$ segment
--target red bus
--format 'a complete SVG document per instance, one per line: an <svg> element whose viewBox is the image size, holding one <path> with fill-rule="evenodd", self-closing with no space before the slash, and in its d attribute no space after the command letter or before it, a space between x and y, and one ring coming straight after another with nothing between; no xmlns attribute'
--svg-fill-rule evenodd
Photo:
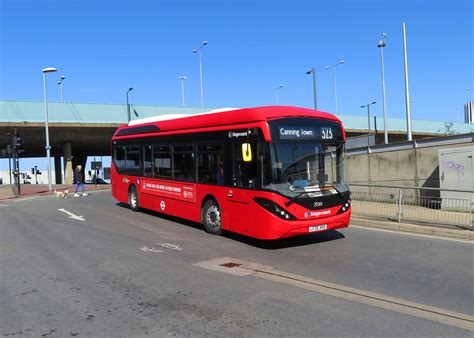
<svg viewBox="0 0 474 338"><path fill-rule="evenodd" d="M202 223L206 231L212 234L220 234L225 230L260 239L275 239L347 227L349 223L351 210L350 192L344 181L344 152L345 134L341 121L333 115L309 109L283 106L270 106L254 108L221 110L194 115L165 115L131 121L128 125L119 127L112 139L112 194L118 201L129 204L133 211L143 208Z"/></svg>

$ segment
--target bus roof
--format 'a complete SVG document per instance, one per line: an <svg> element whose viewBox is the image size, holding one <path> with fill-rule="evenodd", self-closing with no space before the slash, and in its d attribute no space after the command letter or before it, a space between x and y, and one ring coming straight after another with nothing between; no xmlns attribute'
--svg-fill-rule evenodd
<svg viewBox="0 0 474 338"><path fill-rule="evenodd" d="M145 132L159 132L210 127L233 125L265 121L281 118L290 117L310 117L330 120L335 121L342 125L341 121L335 116L329 113L318 111L312 109L288 106L266 106L262 107L236 109L234 108L219 109L203 113L190 115L182 114L175 114L161 115L132 121L128 126L126 125L119 127L115 135L126 135L139 134Z"/></svg>
<svg viewBox="0 0 474 338"><path fill-rule="evenodd" d="M195 116L200 115L208 114L212 114L220 112L235 110L240 109L238 108L223 108L219 109L215 109L210 111L194 114L166 114L149 117L139 119L131 120L128 124L128 126L144 124L153 122L157 122L182 118Z"/></svg>

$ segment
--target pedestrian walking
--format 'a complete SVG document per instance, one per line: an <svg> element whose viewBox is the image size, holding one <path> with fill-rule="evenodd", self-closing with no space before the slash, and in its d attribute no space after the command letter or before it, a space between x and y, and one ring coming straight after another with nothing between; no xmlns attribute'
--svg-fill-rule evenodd
<svg viewBox="0 0 474 338"><path fill-rule="evenodd" d="M83 176L82 167L81 165L77 165L76 169L74 170L75 188L74 193L74 197L78 197L80 196L77 191L78 191L79 185L81 186L82 194L82 196L87 196L88 194L84 192L84 187Z"/></svg>

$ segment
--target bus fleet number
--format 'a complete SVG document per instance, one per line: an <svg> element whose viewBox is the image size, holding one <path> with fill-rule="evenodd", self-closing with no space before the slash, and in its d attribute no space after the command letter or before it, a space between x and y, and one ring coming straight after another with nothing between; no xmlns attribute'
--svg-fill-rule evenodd
<svg viewBox="0 0 474 338"><path fill-rule="evenodd" d="M321 138L325 140L329 140L333 139L333 135L332 130L331 128L321 128Z"/></svg>

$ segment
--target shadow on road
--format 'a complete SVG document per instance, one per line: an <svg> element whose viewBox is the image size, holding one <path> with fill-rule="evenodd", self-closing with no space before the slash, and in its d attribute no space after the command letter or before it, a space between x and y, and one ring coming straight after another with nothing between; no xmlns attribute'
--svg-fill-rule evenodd
<svg viewBox="0 0 474 338"><path fill-rule="evenodd" d="M244 244L267 250L274 250L302 246L317 244L342 239L346 237L343 234L335 230L332 230L320 233L315 233L302 236L293 237L275 240L262 240L231 232L224 232L222 236L226 238L240 242ZM140 209L140 212L146 214L190 227L204 232L202 224L191 221L173 216L164 214L156 211L145 209ZM129 205L118 201L116 205L124 208L129 209Z"/></svg>
<svg viewBox="0 0 474 338"><path fill-rule="evenodd" d="M242 235L230 232L226 232L223 236L243 243L249 245L259 248L269 250L275 250L293 247L311 245L341 239L346 237L343 234L335 230L331 230L324 232L320 233L274 240L261 240L252 238Z"/></svg>

